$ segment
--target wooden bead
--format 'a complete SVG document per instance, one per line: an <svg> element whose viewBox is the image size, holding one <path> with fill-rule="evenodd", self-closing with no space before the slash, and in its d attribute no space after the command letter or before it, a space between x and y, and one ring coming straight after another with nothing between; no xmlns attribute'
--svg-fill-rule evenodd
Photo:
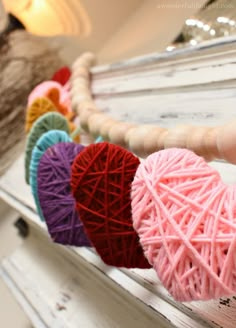
<svg viewBox="0 0 236 328"><path fill-rule="evenodd" d="M95 137L98 137L100 135L100 131L103 124L107 121L111 119L110 117L105 114L100 112L101 113L93 114L89 118L88 124L90 133Z"/></svg>
<svg viewBox="0 0 236 328"><path fill-rule="evenodd" d="M71 87L70 92L71 98L76 98L76 96L78 100L78 96L83 96L90 97L92 100L91 94L89 88L88 88L85 86L78 86L74 84L72 88Z"/></svg>
<svg viewBox="0 0 236 328"><path fill-rule="evenodd" d="M133 128L137 127L137 125L135 124L123 122L118 122L111 127L113 128L110 128L108 135L110 141L114 144L121 145L119 146L125 147L126 143L125 140L125 136L130 129Z"/></svg>
<svg viewBox="0 0 236 328"><path fill-rule="evenodd" d="M91 66L92 65L94 64L96 59L95 55L91 52L87 52L85 53L80 57L82 62L85 63L86 63Z"/></svg>
<svg viewBox="0 0 236 328"><path fill-rule="evenodd" d="M231 163L236 164L236 121L233 121L233 122L226 125L220 128L219 129L217 135L217 146L219 153L221 157L222 158Z"/></svg>
<svg viewBox="0 0 236 328"><path fill-rule="evenodd" d="M157 127L153 129L149 132L149 134L145 136L144 143L144 150L147 156L159 150L157 141L160 136L166 129Z"/></svg>
<svg viewBox="0 0 236 328"><path fill-rule="evenodd" d="M86 86L88 89L90 85L90 81L79 76L80 77L77 77L73 79L73 83L72 88L76 86L76 87L79 86Z"/></svg>
<svg viewBox="0 0 236 328"><path fill-rule="evenodd" d="M125 144L128 148L129 146L129 138L131 134L135 131L138 126L136 124L135 126L126 131L125 134L124 138Z"/></svg>
<svg viewBox="0 0 236 328"><path fill-rule="evenodd" d="M75 100L74 102L72 97L71 102L71 108L74 113L78 114L79 111L78 104Z"/></svg>
<svg viewBox="0 0 236 328"><path fill-rule="evenodd" d="M79 111L78 113L79 115L82 111L86 110L93 111L97 112L98 110L95 103L91 100L85 100L87 101L82 101L78 106Z"/></svg>
<svg viewBox="0 0 236 328"><path fill-rule="evenodd" d="M217 145L217 135L219 131L219 128L209 128L209 129L205 136L204 141L205 148L208 153L212 155L212 158L219 158L221 157L218 150Z"/></svg>
<svg viewBox="0 0 236 328"><path fill-rule="evenodd" d="M180 125L182 126L178 126L172 129L169 129L164 141L164 148L186 148L187 138L190 133L191 133L192 127L193 126L187 125Z"/></svg>
<svg viewBox="0 0 236 328"><path fill-rule="evenodd" d="M88 69L84 67L80 66L76 66L76 64L74 64L72 70L72 80L76 78L77 77L84 78L85 80L89 80L90 78L90 73Z"/></svg>
<svg viewBox="0 0 236 328"><path fill-rule="evenodd" d="M87 131L89 130L88 125L88 120L91 115L96 113L98 112L93 109L86 109L88 110L84 110L80 112L80 117L79 115L80 123L81 127Z"/></svg>
<svg viewBox="0 0 236 328"><path fill-rule="evenodd" d="M157 140L157 148L158 152L159 150L163 150L164 148L165 139L168 133L168 131L169 130L165 129L161 132L160 133Z"/></svg>
<svg viewBox="0 0 236 328"><path fill-rule="evenodd" d="M109 120L106 120L100 128L100 133L99 133L102 138L107 141L111 140L110 139L109 136L109 132L117 122L117 121L111 118L107 119Z"/></svg>
<svg viewBox="0 0 236 328"><path fill-rule="evenodd" d="M92 101L92 97L88 94L79 94L79 93L73 96L73 102L78 104L78 106L81 102L88 101Z"/></svg>
<svg viewBox="0 0 236 328"><path fill-rule="evenodd" d="M205 146L205 139L207 132L208 134L209 128L207 127L193 127L191 132L188 137L187 142L187 147L185 147L194 152L198 155L203 157L207 160L209 161L213 159L213 158L212 154L210 154Z"/></svg>
<svg viewBox="0 0 236 328"><path fill-rule="evenodd" d="M95 131L97 126L97 122L101 121L100 120L100 118L104 119L104 114L100 113L102 112L99 112L95 113L91 113L91 114L88 118L88 124L89 132L90 132L92 136L97 137L99 135L99 131L95 132L97 131L94 132L94 129Z"/></svg>
<svg viewBox="0 0 236 328"><path fill-rule="evenodd" d="M76 86L75 84L77 90L77 94L82 96L86 96L85 95L91 98L92 99L91 93L88 87L86 86L78 86L80 85Z"/></svg>
<svg viewBox="0 0 236 328"><path fill-rule="evenodd" d="M94 61L95 63L95 58L93 54L89 54L91 55L85 55L80 57L75 61L73 65L73 69L75 69L79 67L83 67L89 69L92 65L93 67Z"/></svg>
<svg viewBox="0 0 236 328"><path fill-rule="evenodd" d="M127 135L128 141L129 149L137 155L141 157L146 157L146 153L144 149L144 141L146 137L154 127L155 126L149 125L141 125L136 128L130 129L130 133L128 133L128 137Z"/></svg>

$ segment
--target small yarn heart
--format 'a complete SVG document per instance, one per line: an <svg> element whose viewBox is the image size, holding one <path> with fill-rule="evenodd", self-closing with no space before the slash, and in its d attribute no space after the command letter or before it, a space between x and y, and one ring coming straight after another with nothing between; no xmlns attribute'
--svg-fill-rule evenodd
<svg viewBox="0 0 236 328"><path fill-rule="evenodd" d="M30 106L35 100L36 99L41 97L45 97L45 96L49 89L54 88L60 89L58 90L61 91L63 90L63 88L60 84L60 83L53 81L44 81L36 86L31 92L28 97L28 106Z"/></svg>
<svg viewBox="0 0 236 328"><path fill-rule="evenodd" d="M36 120L41 116L49 112L55 112L58 110L57 109L53 103L48 98L42 97L43 98L38 98L34 100L34 101L27 109L26 113L26 117L25 130L27 134L31 129Z"/></svg>
<svg viewBox="0 0 236 328"><path fill-rule="evenodd" d="M56 112L52 112L45 114L39 118L37 120L33 125L32 129L27 137L25 155L25 177L26 183L29 183L29 168L31 159L32 151L38 139L45 133L51 130L60 130L64 131L69 134L69 126L67 120L60 114Z"/></svg>
<svg viewBox="0 0 236 328"><path fill-rule="evenodd" d="M38 186L37 182L38 166L41 158L45 151L50 147L55 144L62 142L70 142L72 141L66 132L58 130L52 130L43 134L38 140L34 148L33 149L30 164L30 184L32 193L34 197L35 202L39 216L42 221L45 221L40 205L38 197Z"/></svg>
<svg viewBox="0 0 236 328"><path fill-rule="evenodd" d="M133 155L133 154L119 146L106 143L98 143L86 147L75 159L72 166L71 186L76 202L80 217L83 223L88 237L105 263L111 265L118 267L135 268L149 268L150 266L145 258L137 235L132 226L130 193L131 183L140 160Z"/></svg>
<svg viewBox="0 0 236 328"><path fill-rule="evenodd" d="M138 234L147 259L153 266L163 284L177 301L207 300L236 294L236 286L236 187L226 186L221 180L219 173L207 164L204 159L185 149L173 149L160 151L149 156L138 167L132 186L132 213L134 227Z"/></svg>
<svg viewBox="0 0 236 328"><path fill-rule="evenodd" d="M41 209L47 225L50 234L54 242L66 245L79 246L90 246L90 243L84 231L83 225L80 220L75 201L70 188L71 166L74 159L84 148L84 146L70 142L71 143L59 143L47 149L40 160L37 177L38 189L38 195Z"/></svg>
<svg viewBox="0 0 236 328"><path fill-rule="evenodd" d="M55 88L51 88L49 89L48 89L45 95L55 106L56 108L61 114L66 116L66 115L70 113L67 107L64 105L60 103L60 93L59 89Z"/></svg>
<svg viewBox="0 0 236 328"><path fill-rule="evenodd" d="M63 86L69 81L71 75L71 71L70 71L69 67L65 66L59 69L59 70L55 72L51 80L55 81L59 83Z"/></svg>
<svg viewBox="0 0 236 328"><path fill-rule="evenodd" d="M28 107L32 104L34 100L40 97L46 97L47 94L49 90L53 88L58 89L60 96L60 104L66 107L70 112L71 110L71 108L70 95L68 91L68 87L66 86L67 85L63 86L59 83L55 81L45 81L36 86L31 92L28 98Z"/></svg>

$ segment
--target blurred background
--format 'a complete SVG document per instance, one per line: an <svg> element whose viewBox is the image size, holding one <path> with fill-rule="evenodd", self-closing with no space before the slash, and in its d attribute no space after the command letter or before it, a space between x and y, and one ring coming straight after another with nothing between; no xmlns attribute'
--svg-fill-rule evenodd
<svg viewBox="0 0 236 328"><path fill-rule="evenodd" d="M129 0L123 1L107 0L3 0L4 7L20 20L29 32L45 37L49 37L49 43L60 47L63 55L70 64L78 54L89 49L97 54L99 63L111 62L152 52L161 52L185 45L193 46L198 43L210 39L235 34L236 4L235 0L155 0Z"/></svg>

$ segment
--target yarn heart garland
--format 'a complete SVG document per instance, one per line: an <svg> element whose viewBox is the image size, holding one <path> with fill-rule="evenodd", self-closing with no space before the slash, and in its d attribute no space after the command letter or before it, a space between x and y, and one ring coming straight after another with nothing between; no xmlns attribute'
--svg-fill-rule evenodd
<svg viewBox="0 0 236 328"><path fill-rule="evenodd" d="M85 148L75 159L72 166L71 187L75 198L81 221L83 222L86 232L90 240L105 263L111 265L118 267L135 268L151 268L143 254L137 234L134 230L132 225L130 192L131 184L136 170L139 164L139 159L128 151L119 146L103 142L105 143L92 144Z"/></svg>
<svg viewBox="0 0 236 328"><path fill-rule="evenodd" d="M50 112L39 117L33 125L31 130L27 138L25 156L25 175L26 183L29 183L29 169L32 153L33 148L34 148L38 139L45 133L51 130L60 130L65 131L68 135L69 133L69 125L66 119L60 114L56 112Z"/></svg>
<svg viewBox="0 0 236 328"><path fill-rule="evenodd" d="M71 75L71 71L70 71L69 67L65 66L63 67L54 73L54 74L51 80L55 81L59 83L63 86L66 85L66 84L69 80Z"/></svg>
<svg viewBox="0 0 236 328"><path fill-rule="evenodd" d="M34 148L33 149L30 164L30 183L31 189L36 205L39 216L42 221L45 221L40 205L40 203L38 197L38 184L37 182L38 166L41 158L45 151L50 147L55 144L62 142L70 142L72 141L66 132L58 130L50 130L42 135L38 140Z"/></svg>
<svg viewBox="0 0 236 328"><path fill-rule="evenodd" d="M185 149L167 149L151 155L139 165L132 184L132 215L135 229L139 235L145 255L156 271L161 281L176 300L183 301L215 299L224 296L236 294L236 186L226 186L222 181L218 172L207 164L204 159Z"/></svg>
<svg viewBox="0 0 236 328"><path fill-rule="evenodd" d="M81 246L90 246L90 243L84 231L83 225L79 218L78 212L76 209L76 204L70 188L71 166L74 159L84 148L84 146L78 144L72 143L59 143L47 149L40 160L37 177L38 189L38 195L41 209L47 225L48 229L53 241L64 245Z"/></svg>

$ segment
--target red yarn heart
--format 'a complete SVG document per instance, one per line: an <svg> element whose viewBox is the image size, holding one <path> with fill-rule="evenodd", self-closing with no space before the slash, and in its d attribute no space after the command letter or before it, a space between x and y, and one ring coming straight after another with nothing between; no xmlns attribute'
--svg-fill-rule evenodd
<svg viewBox="0 0 236 328"><path fill-rule="evenodd" d="M57 71L56 71L51 80L55 81L59 83L63 86L67 83L70 78L71 74L71 73L70 69L66 66L64 67L63 67Z"/></svg>
<svg viewBox="0 0 236 328"><path fill-rule="evenodd" d="M140 161L133 154L119 146L107 143L100 143L98 144L93 144L85 148L75 159L72 166L72 172L71 185L73 194L75 198L80 217L84 225L87 235L105 263L111 265L118 267L135 268L151 268L143 254L139 241L137 233L133 229L131 214L131 208L130 191L133 178Z"/></svg>

